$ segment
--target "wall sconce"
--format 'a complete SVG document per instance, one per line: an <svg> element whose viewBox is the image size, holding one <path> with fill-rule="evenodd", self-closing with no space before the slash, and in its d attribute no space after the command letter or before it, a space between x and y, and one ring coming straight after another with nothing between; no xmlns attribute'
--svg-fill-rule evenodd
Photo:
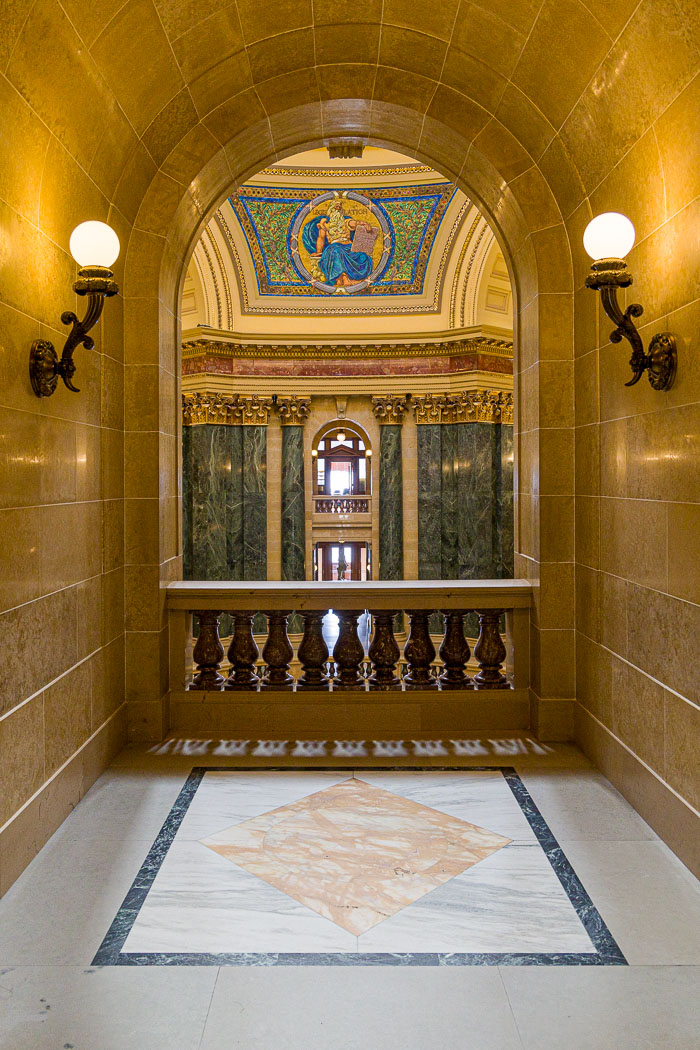
<svg viewBox="0 0 700 1050"><path fill-rule="evenodd" d="M365 454L366 458L371 458L372 456L372 449L368 449L370 448L366 449Z"/></svg>
<svg viewBox="0 0 700 1050"><path fill-rule="evenodd" d="M626 386L635 385L647 370L650 385L656 390L668 389L674 381L677 364L677 350L675 336L665 331L653 336L647 353L633 319L642 316L643 307L636 303L631 304L623 313L617 299L618 288L626 288L634 282L624 258L631 250L635 241L635 229L630 220L620 213L608 212L597 216L589 222L583 236L584 248L593 261L590 274L586 279L586 286L601 293L601 301L606 314L617 326L610 335L611 342L618 343L625 337L633 347L630 360L633 376Z"/></svg>
<svg viewBox="0 0 700 1050"><path fill-rule="evenodd" d="M107 224L97 221L88 221L76 226L71 235L69 245L71 253L79 267L77 280L72 287L78 295L89 297L84 318L80 321L73 311L65 311L61 317L61 323L74 326L67 337L60 361L52 343L45 340L34 341L31 348L29 369L32 386L37 397L49 397L54 393L60 376L68 390L80 392L71 382L76 369L73 359L74 350L81 344L92 350L95 342L88 334L100 318L105 298L117 295L119 290L110 268L119 256L120 244L116 232Z"/></svg>
<svg viewBox="0 0 700 1050"><path fill-rule="evenodd" d="M316 449L312 449L311 454L313 458L316 458L318 456L318 452Z"/></svg>
<svg viewBox="0 0 700 1050"><path fill-rule="evenodd" d="M340 429L337 433L336 438L338 442L343 443L345 442L346 435L344 431Z"/></svg>

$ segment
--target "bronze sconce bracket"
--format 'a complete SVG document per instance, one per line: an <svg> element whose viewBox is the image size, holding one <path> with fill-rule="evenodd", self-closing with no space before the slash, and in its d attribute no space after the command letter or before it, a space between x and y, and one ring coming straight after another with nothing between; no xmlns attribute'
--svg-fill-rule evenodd
<svg viewBox="0 0 700 1050"><path fill-rule="evenodd" d="M610 335L611 342L618 343L624 338L633 346L630 360L633 376L626 386L634 386L646 370L651 387L656 390L669 389L674 380L677 366L677 347L675 338L671 333L665 332L654 335L647 352L633 319L642 316L643 308L638 302L632 304L623 312L618 302L618 288L629 287L634 281L624 261L619 259L601 259L592 264L592 273L586 278L586 286L601 293L601 301L606 314L617 326Z"/></svg>
<svg viewBox="0 0 700 1050"><path fill-rule="evenodd" d="M35 341L31 346L29 370L33 390L38 397L49 397L54 393L60 376L68 390L79 392L72 382L76 369L73 359L74 350L81 344L88 349L94 348L94 341L88 334L100 318L106 298L116 295L119 290L112 273L108 268L95 266L78 270L78 278L73 287L76 294L87 297L87 309L81 321L73 311L65 311L60 318L63 324L73 326L65 342L60 360L52 343L46 340Z"/></svg>

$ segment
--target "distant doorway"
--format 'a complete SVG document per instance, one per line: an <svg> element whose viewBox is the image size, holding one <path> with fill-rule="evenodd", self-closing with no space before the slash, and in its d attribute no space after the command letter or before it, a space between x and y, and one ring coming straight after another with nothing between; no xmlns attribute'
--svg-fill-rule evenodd
<svg viewBox="0 0 700 1050"><path fill-rule="evenodd" d="M366 542L359 542L335 543L331 541L316 543L314 553L314 578L323 581L364 581L371 578L371 561L370 544Z"/></svg>

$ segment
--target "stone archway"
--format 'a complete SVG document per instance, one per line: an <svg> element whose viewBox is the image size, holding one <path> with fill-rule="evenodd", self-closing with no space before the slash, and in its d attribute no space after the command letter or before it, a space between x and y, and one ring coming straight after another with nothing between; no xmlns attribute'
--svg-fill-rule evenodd
<svg viewBox="0 0 700 1050"><path fill-rule="evenodd" d="M539 438L547 374L536 375L540 352L540 314L544 315L546 338L559 328L569 334L554 351L571 370L572 262L561 214L540 172L534 165L507 183L502 173L467 140L447 125L431 120L425 146L417 149L408 130L423 117L395 106L393 135L373 136L369 123L359 127L364 141L414 155L419 160L439 168L480 206L496 233L510 269L516 303L516 387L524 409L516 412L516 574L538 580L540 562L556 563L573 557L573 391L570 384L565 398L558 397L558 417L548 405L547 428L556 432L558 441L542 443ZM167 629L162 618L162 583L181 576L179 517L177 506L179 441L172 406L176 403L179 369L179 335L176 311L187 264L201 229L232 187L281 155L265 148L260 127L255 125L209 157L199 170L192 141L177 146L164 165L165 169L188 160L193 176L183 193L165 193L169 177L162 168L150 183L136 217L125 265L126 360L135 359L129 340L158 350L158 433L139 430L144 408L140 403L132 420L126 407L131 449L127 446L126 477L129 473L128 457L142 442L158 449L158 490L155 475L151 480L148 512L141 496L138 511L159 516L159 572L151 571L151 585L161 595L151 603L152 614L127 633L127 695L132 711L131 732L137 738L157 738L167 729ZM533 678L538 693L533 704L533 725L546 735L569 736L574 693L573 630L557 631L544 658L550 638L533 624L535 666L545 671ZM322 139L285 138L285 154L323 145ZM562 486L557 474L561 455L570 448L571 485ZM333 115L333 138L347 134L348 122L337 104ZM302 125L303 108L290 110L285 119L292 130ZM541 495L546 497L548 516L543 540L539 512ZM129 323L132 313L140 321L136 329ZM557 547L549 553L547 536ZM556 659L558 668L550 671L550 663ZM127 491L127 523L130 499Z"/></svg>

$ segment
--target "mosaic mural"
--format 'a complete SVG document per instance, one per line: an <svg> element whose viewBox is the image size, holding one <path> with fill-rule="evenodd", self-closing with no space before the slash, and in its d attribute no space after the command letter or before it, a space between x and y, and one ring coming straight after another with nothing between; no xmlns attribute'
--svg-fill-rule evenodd
<svg viewBox="0 0 700 1050"><path fill-rule="evenodd" d="M259 292L261 296L392 295L420 295L423 289L429 257L446 210L457 189L453 183L442 182L418 187L376 187L359 190L330 190L320 193L315 189L246 186L229 200L244 233L254 264Z"/></svg>

